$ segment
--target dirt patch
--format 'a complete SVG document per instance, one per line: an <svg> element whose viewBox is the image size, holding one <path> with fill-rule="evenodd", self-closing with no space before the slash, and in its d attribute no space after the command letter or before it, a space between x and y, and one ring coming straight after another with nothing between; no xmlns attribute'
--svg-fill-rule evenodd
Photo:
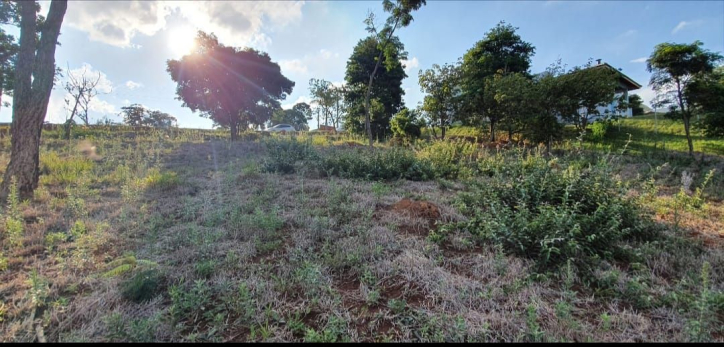
<svg viewBox="0 0 724 347"><path fill-rule="evenodd" d="M403 214L407 214L413 217L425 218L426 219L433 222L441 218L440 209L434 204L424 201L414 201L406 198L395 204L390 207L391 211Z"/></svg>
<svg viewBox="0 0 724 347"><path fill-rule="evenodd" d="M440 209L434 204L424 201L415 201L406 198L388 207L382 207L384 213L391 214L398 218L397 221L398 230L402 233L407 234L413 234L423 236L427 236L431 230L436 229L437 221L441 219Z"/></svg>

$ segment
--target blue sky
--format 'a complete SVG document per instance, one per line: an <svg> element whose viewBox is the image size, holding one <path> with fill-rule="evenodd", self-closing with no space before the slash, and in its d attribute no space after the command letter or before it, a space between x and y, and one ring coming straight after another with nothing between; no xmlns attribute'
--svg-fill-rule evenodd
<svg viewBox="0 0 724 347"><path fill-rule="evenodd" d="M267 52L280 65L285 76L296 82L295 90L283 103L287 108L299 101L308 101L308 82L310 78L321 78L334 82L343 82L346 62L357 42L367 35L363 21L371 10L382 20L385 16L381 8L381 1L334 1L227 2L145 1L71 1L63 25L55 60L64 69L78 70L83 66L94 73L101 73L104 94L99 95L92 106L91 120L106 116L119 122L120 107L132 103L137 103L175 115L181 127L210 128L212 123L185 108L175 98L175 86L165 69L167 59L179 57L192 39L196 29L215 33L225 45L250 46ZM659 42L689 43L700 39L710 51L724 52L724 1L428 1L428 5L414 14L416 20L398 33L408 52L407 78L403 83L406 93L404 100L408 107L415 107L423 98L417 83L417 72L434 64L453 63L501 19L519 28L518 34L537 48L531 70L538 73L559 59L570 67L585 64L589 58L600 59L618 68L645 87L635 92L648 102L654 95L647 86L649 77L644 60ZM64 92L59 85L53 92L46 120L55 123L65 120ZM10 108L1 108L0 122L10 122ZM47 3L43 3L43 12L47 12Z"/></svg>

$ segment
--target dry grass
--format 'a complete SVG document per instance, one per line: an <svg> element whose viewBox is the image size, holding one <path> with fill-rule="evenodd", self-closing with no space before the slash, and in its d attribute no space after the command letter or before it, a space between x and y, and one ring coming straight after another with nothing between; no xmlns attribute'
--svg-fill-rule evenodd
<svg viewBox="0 0 724 347"><path fill-rule="evenodd" d="M14 250L3 244L9 267L0 273L0 331L1 341L36 341L41 326L48 341L565 341L685 341L693 339L686 325L697 315L682 301L695 301L701 287L691 281L707 262L711 264L710 291L721 294L724 289L724 254L721 241L723 203L710 200L703 210L681 212L677 236L707 237L697 254L684 254L688 246L643 251L646 265L610 264L598 276L617 274L612 287L618 290L603 296L570 277L573 287L566 287L566 275L535 276L530 261L506 255L498 248L480 244L468 234L459 233L440 244L427 239L429 232L446 223L465 219L452 206L452 200L466 185L461 181L443 187L440 183L399 181L384 183L318 177L309 171L285 176L260 171L265 148L256 142L195 141L138 137L72 144L46 140L45 149L61 158L91 159L91 171L72 183L52 179L52 171L34 200L21 206L24 222L23 246ZM162 274L155 298L138 304L123 297L123 285L145 268ZM78 219L85 223L86 233L78 238L70 237L56 248L46 248L46 236L54 231L68 233ZM676 192L675 183L659 173L656 206L665 206ZM437 209L432 215L394 207L402 200L423 201ZM106 276L112 262L133 255L134 265L116 276ZM148 183L147 176L172 172L178 180L159 188ZM682 296L669 304L632 304L629 298L669 298L673 292ZM657 216L662 224L673 224L671 211L662 207ZM714 327L709 340L724 342L721 330ZM4 167L9 157L5 145L0 167ZM717 311L713 324L721 323L722 311ZM636 167L621 165L624 176ZM30 282L34 270L42 281Z"/></svg>

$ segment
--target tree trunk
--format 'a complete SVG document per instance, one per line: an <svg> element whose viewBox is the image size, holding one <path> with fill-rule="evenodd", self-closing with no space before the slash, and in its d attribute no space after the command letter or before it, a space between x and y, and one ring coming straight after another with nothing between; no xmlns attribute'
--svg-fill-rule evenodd
<svg viewBox="0 0 724 347"><path fill-rule="evenodd" d="M53 0L42 28L36 54L36 14L34 1L22 1L18 3L20 15L20 46L15 67L16 76L13 107L13 119L11 129L11 157L0 190L0 195L3 200L7 197L10 186L11 177L16 177L17 187L22 198L29 198L38 184L39 174L39 152L40 138L55 74L55 51L60 29L67 7L67 0Z"/></svg>
<svg viewBox="0 0 724 347"><path fill-rule="evenodd" d="M693 143L690 134L690 120L691 116L686 108L683 102L683 97L680 84L680 80L676 79L677 93L677 97L681 112L684 123L685 131L689 149L689 155L693 157Z"/></svg>
<svg viewBox="0 0 724 347"><path fill-rule="evenodd" d="M372 84L376 73L378 69L381 62L384 51L399 23L399 18L397 18L393 27L390 31L387 38L382 46L376 63L372 73L369 80L367 91L365 98L365 111L366 117L365 117L367 133L369 140L369 147L372 148L373 146L373 138L371 129L370 108L370 99Z"/></svg>
<svg viewBox="0 0 724 347"><path fill-rule="evenodd" d="M237 140L238 136L238 125L235 121L231 121L230 124L231 140L232 142Z"/></svg>
<svg viewBox="0 0 724 347"><path fill-rule="evenodd" d="M491 118L490 123L490 129L491 135L490 140L491 142L495 142L495 120L494 122Z"/></svg>
<svg viewBox="0 0 724 347"><path fill-rule="evenodd" d="M442 126L441 127L441 137L444 141L446 134L446 126L444 125Z"/></svg>

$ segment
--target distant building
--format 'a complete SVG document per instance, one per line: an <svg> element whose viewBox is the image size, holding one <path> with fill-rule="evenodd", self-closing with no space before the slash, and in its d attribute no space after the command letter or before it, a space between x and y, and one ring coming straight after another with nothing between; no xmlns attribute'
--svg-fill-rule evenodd
<svg viewBox="0 0 724 347"><path fill-rule="evenodd" d="M618 73L618 85L615 91L615 97L613 102L608 105L597 107L597 110L600 115L611 114L617 114L616 108L622 95L627 104L629 100L629 92L635 90L639 89L643 86L638 83L620 71L622 69L617 69L607 63L601 63L601 59L597 59L597 64L589 68L604 68L609 69ZM632 110L629 106L622 115L626 117L632 117ZM588 120L594 120L599 117L594 115Z"/></svg>

